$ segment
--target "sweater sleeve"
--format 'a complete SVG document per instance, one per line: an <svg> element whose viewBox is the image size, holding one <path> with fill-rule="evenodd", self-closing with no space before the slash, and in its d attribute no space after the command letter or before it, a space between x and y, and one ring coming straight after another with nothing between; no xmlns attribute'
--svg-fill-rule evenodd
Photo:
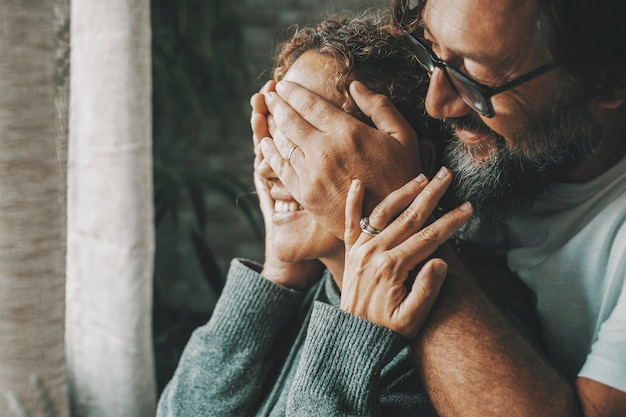
<svg viewBox="0 0 626 417"><path fill-rule="evenodd" d="M383 366L389 359L407 345L406 340L390 330L326 304L316 301L313 310L306 340L287 403L287 417L314 416L326 417L373 416L380 415L381 396L380 377Z"/></svg>
<svg viewBox="0 0 626 417"><path fill-rule="evenodd" d="M208 323L194 331L186 346L174 375L159 399L157 417L192 416L241 416L253 415L260 403L263 392L262 383L268 371L277 336L297 310L305 295L277 285L264 278L238 260L233 260L223 292Z"/></svg>

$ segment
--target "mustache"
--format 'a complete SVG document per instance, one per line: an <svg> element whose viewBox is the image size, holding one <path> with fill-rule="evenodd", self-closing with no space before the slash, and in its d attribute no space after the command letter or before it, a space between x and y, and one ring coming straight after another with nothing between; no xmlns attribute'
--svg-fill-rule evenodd
<svg viewBox="0 0 626 417"><path fill-rule="evenodd" d="M444 125L449 131L453 132L456 130L465 130L494 137L497 143L505 143L504 138L486 125L476 113L473 112L461 117L449 118L444 118L442 121Z"/></svg>

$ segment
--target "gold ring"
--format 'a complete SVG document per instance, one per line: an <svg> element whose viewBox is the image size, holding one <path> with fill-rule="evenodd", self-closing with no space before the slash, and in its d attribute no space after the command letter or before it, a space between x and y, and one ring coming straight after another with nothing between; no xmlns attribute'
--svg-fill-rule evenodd
<svg viewBox="0 0 626 417"><path fill-rule="evenodd" d="M293 153L297 147L296 145L293 145L289 151L286 159L290 164L291 162L291 158L293 154Z"/></svg>

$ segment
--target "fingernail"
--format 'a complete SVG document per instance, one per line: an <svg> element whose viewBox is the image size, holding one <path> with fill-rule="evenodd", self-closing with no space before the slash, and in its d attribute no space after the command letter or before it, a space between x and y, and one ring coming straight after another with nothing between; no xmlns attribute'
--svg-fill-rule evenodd
<svg viewBox="0 0 626 417"><path fill-rule="evenodd" d="M447 273L447 264L444 262L436 262L433 266L433 271L435 274L441 278L445 278L445 277Z"/></svg>
<svg viewBox="0 0 626 417"><path fill-rule="evenodd" d="M470 203L466 201L458 208L462 211L467 211L471 209L471 203Z"/></svg>
<svg viewBox="0 0 626 417"><path fill-rule="evenodd" d="M278 93L280 93L284 92L285 88L285 86L284 82L280 81L276 84L276 86L275 88Z"/></svg>
<svg viewBox="0 0 626 417"><path fill-rule="evenodd" d="M422 183L426 181L427 181L427 177L422 173L421 172L415 179L418 183Z"/></svg>
<svg viewBox="0 0 626 417"><path fill-rule="evenodd" d="M276 97L276 93L272 92L268 92L263 95L265 95L266 103L267 103L271 101Z"/></svg>
<svg viewBox="0 0 626 417"><path fill-rule="evenodd" d="M448 173L448 170L444 165L438 172L436 176L441 179L445 178L446 177Z"/></svg>

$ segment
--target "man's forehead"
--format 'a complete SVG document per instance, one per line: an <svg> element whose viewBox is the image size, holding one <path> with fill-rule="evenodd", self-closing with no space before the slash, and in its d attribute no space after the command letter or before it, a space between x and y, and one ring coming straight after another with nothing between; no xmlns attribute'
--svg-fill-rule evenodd
<svg viewBox="0 0 626 417"><path fill-rule="evenodd" d="M476 57L484 54L486 58L501 54L515 53L524 48L526 42L535 41L536 0L427 0L423 15L423 25L441 46L461 55ZM499 57L506 60L505 56Z"/></svg>

